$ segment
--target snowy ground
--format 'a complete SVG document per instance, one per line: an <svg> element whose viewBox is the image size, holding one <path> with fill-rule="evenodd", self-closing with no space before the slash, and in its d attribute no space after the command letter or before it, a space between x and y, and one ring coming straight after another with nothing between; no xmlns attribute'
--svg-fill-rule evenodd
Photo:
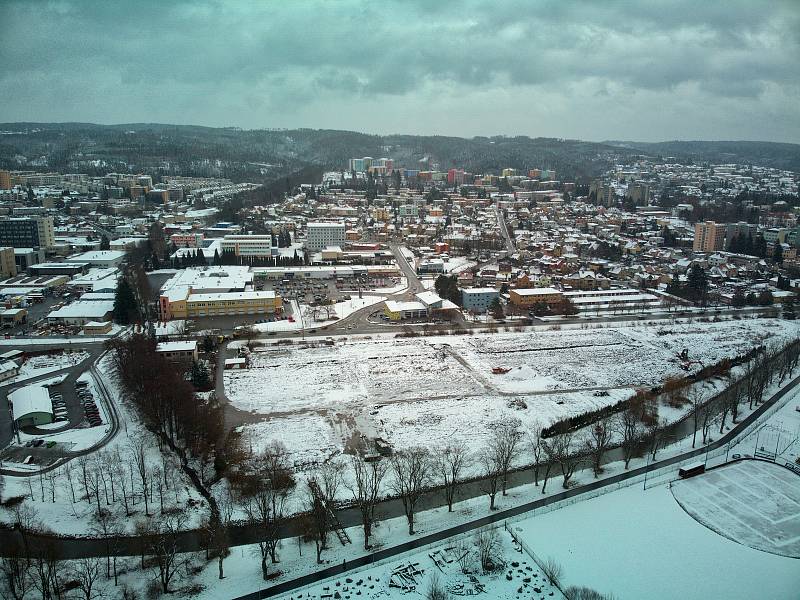
<svg viewBox="0 0 800 600"><path fill-rule="evenodd" d="M633 486L551 512L522 520L512 526L541 558L551 556L564 566L566 585L586 585L620 599L683 600L722 598L729 600L748 600L754 598L786 599L796 598L800 577L797 560L758 551L725 538L698 523L681 508L665 485L644 491L638 486Z"/></svg>
<svg viewBox="0 0 800 600"><path fill-rule="evenodd" d="M269 425L253 425L246 428L260 427L256 437L279 435L302 464L312 455L328 456L333 448L344 449L349 439L381 437L397 448L462 440L476 450L497 420L517 418L527 427L588 411L630 396L635 388L659 385L668 376L685 375L676 356L686 347L695 369L745 352L762 343L788 339L800 330L794 322L764 319L709 323L624 326L599 329L574 329L398 339L390 338L340 341L334 346L308 347L297 345L272 346L251 355L251 369L223 373L227 397L234 407L269 417ZM310 427L296 426L302 415L314 415ZM497 365L511 370L501 376L491 372ZM679 417L681 412L666 411L662 416ZM286 430L280 426L280 419L286 419ZM609 395L595 396L600 389Z"/></svg>
<svg viewBox="0 0 800 600"><path fill-rule="evenodd" d="M76 365L88 358L89 354L82 351L66 352L56 352L48 354L33 356L26 360L21 367L18 376L10 380L5 381L2 385L7 385L10 383L18 383L22 381Z"/></svg>
<svg viewBox="0 0 800 600"><path fill-rule="evenodd" d="M704 475L672 483L672 494L685 511L708 528L732 540L753 548L778 555L800 558L800 476L780 466L760 461L746 460L708 472Z"/></svg>
<svg viewBox="0 0 800 600"><path fill-rule="evenodd" d="M117 406L121 429L101 450L88 455L90 472L99 464L112 464L118 461L127 481L131 479L132 463L130 459L129 445L143 435L147 467L150 472L169 467L169 484L165 496L165 508L178 508L186 518L186 527L196 527L208 512L203 499L175 463L172 456L160 452L155 437L145 431L134 410L121 397L108 356L100 364L99 371L106 375L104 382ZM80 459L73 459L68 466L61 466L43 477L6 477L3 498L23 496L25 505L33 509L39 521L52 532L68 535L93 535L95 506L86 495L80 475ZM129 486L131 517L126 517L117 481L116 500L105 506L111 513L113 519L123 532L134 533L136 522L144 518L144 507L140 489L137 485ZM70 445L70 451L88 447L105 434L107 416L102 412L103 426L85 429L74 429L52 436L35 436L49 439L56 439ZM13 511L0 507L0 523L13 522ZM151 484L151 515L160 501ZM93 387L97 385L87 373L80 379L88 379ZM66 468L71 469L72 485L66 475ZM71 486L75 490L76 502L72 500ZM104 411L103 402L97 402L98 408Z"/></svg>
<svg viewBox="0 0 800 600"><path fill-rule="evenodd" d="M270 322L255 324L254 329L260 332L277 332L300 331L304 325L306 329L313 328L333 323L350 315L354 312L368 306L379 304L385 300L386 296L377 296L365 295L361 298L356 297L333 304L330 313L333 318L327 319L327 313L323 310L318 311L316 320L314 316L314 308L303 304L298 305L297 301L293 300L289 302L291 309L286 312L294 318L293 322L286 319ZM299 318L302 313L303 319Z"/></svg>

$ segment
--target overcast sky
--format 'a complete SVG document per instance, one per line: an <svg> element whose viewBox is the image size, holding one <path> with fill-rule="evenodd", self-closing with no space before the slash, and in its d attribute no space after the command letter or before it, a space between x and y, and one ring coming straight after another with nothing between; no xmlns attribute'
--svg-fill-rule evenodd
<svg viewBox="0 0 800 600"><path fill-rule="evenodd" d="M377 133L444 134L462 136L505 134L605 140L739 139L800 142L800 0L573 1L497 0L483 1L414 0L328 1L177 2L172 0L86 1L0 0L0 121L83 121L101 123L153 122L253 128L294 127L345 129Z"/></svg>

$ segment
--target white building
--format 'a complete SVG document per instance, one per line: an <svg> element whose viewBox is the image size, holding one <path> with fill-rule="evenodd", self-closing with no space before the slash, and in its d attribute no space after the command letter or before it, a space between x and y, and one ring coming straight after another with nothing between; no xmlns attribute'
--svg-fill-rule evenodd
<svg viewBox="0 0 800 600"><path fill-rule="evenodd" d="M112 316L114 301L81 301L79 300L50 313L47 316L49 322L62 323L68 325L73 325L82 326L91 321L109 321Z"/></svg>
<svg viewBox="0 0 800 600"><path fill-rule="evenodd" d="M345 223L321 222L315 223L309 223L307 227L306 248L310 251L314 252L319 251L328 246L343 246L345 242Z"/></svg>
<svg viewBox="0 0 800 600"><path fill-rule="evenodd" d="M233 251L236 256L253 257L270 257L272 254L272 235L230 235L224 237L221 242L221 251Z"/></svg>
<svg viewBox="0 0 800 600"><path fill-rule="evenodd" d="M125 252L112 250L97 250L74 255L66 258L64 262L69 263L86 263L92 267L105 268L111 268L118 267L123 261L125 257Z"/></svg>

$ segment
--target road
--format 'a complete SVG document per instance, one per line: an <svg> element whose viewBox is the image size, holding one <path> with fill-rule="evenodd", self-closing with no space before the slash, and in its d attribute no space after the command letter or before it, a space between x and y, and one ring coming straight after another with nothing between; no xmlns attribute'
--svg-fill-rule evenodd
<svg viewBox="0 0 800 600"><path fill-rule="evenodd" d="M505 243L509 256L513 255L516 251L514 240L509 234L502 210L499 207L497 203L495 205L495 210L497 221L500 227L501 233L505 240Z"/></svg>
<svg viewBox="0 0 800 600"><path fill-rule="evenodd" d="M800 381L798 376L722 436L711 444L610 477L597 480L545 497L538 498L520 506L492 513L484 517L427 536L423 536L405 544L376 552L363 558L348 561L348 567L352 569L461 533L522 514L567 498L573 498L686 460L724 446L729 440L752 427L769 408L797 387ZM52 546L65 558L77 558L89 556L105 556L107 542L101 538L53 536L28 534L28 542L33 546ZM242 598L268 597L342 572L341 566L336 566L263 590L262 596L249 595ZM232 546L256 543L259 539L258 529L241 523L228 529ZM143 541L141 537L129 536L114 539L112 544L120 555L134 556L140 553ZM177 542L181 551L198 551L203 549L203 532L193 530L180 533ZM422 511L446 505L441 488L434 488L422 495L416 509ZM389 499L380 502L376 511L379 521L404 515L400 500ZM479 479L459 485L458 500L485 495L484 487ZM343 527L360 526L360 515L355 508L344 508L336 512ZM529 467L510 473L509 488L533 482L533 472ZM11 529L0 529L0 554L19 540L19 534ZM299 532L298 524L293 520L283 527L280 534L284 538L295 538ZM619 449L607 452L603 464L620 460ZM690 428L691 424L687 419L679 427ZM677 435L686 434L685 429Z"/></svg>

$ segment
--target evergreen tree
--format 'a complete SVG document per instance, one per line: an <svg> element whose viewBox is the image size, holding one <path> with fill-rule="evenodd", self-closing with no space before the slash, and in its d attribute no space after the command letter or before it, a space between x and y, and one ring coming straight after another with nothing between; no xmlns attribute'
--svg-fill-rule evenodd
<svg viewBox="0 0 800 600"><path fill-rule="evenodd" d="M774 302L774 298L772 294L769 290L763 290L759 295L757 300L758 306L771 306Z"/></svg>
<svg viewBox="0 0 800 600"><path fill-rule="evenodd" d="M495 298L491 303L488 308L488 310L492 317L497 320L501 320L505 317L504 310L499 298Z"/></svg>
<svg viewBox="0 0 800 600"><path fill-rule="evenodd" d="M202 249L201 248L196 250L196 264L199 266L204 266L206 263L204 253Z"/></svg>
<svg viewBox="0 0 800 600"><path fill-rule="evenodd" d="M113 317L115 322L121 325L129 325L136 321L136 316L138 312L137 302L132 288L126 277L122 277L119 281L116 291L113 309Z"/></svg>
<svg viewBox="0 0 800 600"><path fill-rule="evenodd" d="M735 308L743 308L746 304L746 299L744 295L741 290L737 290L734 294L731 300L731 306Z"/></svg>
<svg viewBox="0 0 800 600"><path fill-rule="evenodd" d="M776 241L775 246L774 244L773 259L774 263L779 264L779 265L783 263L783 252L782 245Z"/></svg>
<svg viewBox="0 0 800 600"><path fill-rule="evenodd" d="M707 294L708 282L705 271L699 264L693 264L688 275L688 280L687 284L694 301L699 302L704 306Z"/></svg>
<svg viewBox="0 0 800 600"><path fill-rule="evenodd" d="M199 389L206 389L210 384L210 377L209 370L203 361L193 361L191 369L191 380L195 387Z"/></svg>
<svg viewBox="0 0 800 600"><path fill-rule="evenodd" d="M794 298L789 296L783 306L783 317L788 320L795 320L796 318Z"/></svg>
<svg viewBox="0 0 800 600"><path fill-rule="evenodd" d="M214 252L213 263L214 265L219 266L221 263L221 259L219 253L217 249L216 248Z"/></svg>
<svg viewBox="0 0 800 600"><path fill-rule="evenodd" d="M107 236L103 235L100 242L100 250L109 250L110 248L110 241Z"/></svg>

